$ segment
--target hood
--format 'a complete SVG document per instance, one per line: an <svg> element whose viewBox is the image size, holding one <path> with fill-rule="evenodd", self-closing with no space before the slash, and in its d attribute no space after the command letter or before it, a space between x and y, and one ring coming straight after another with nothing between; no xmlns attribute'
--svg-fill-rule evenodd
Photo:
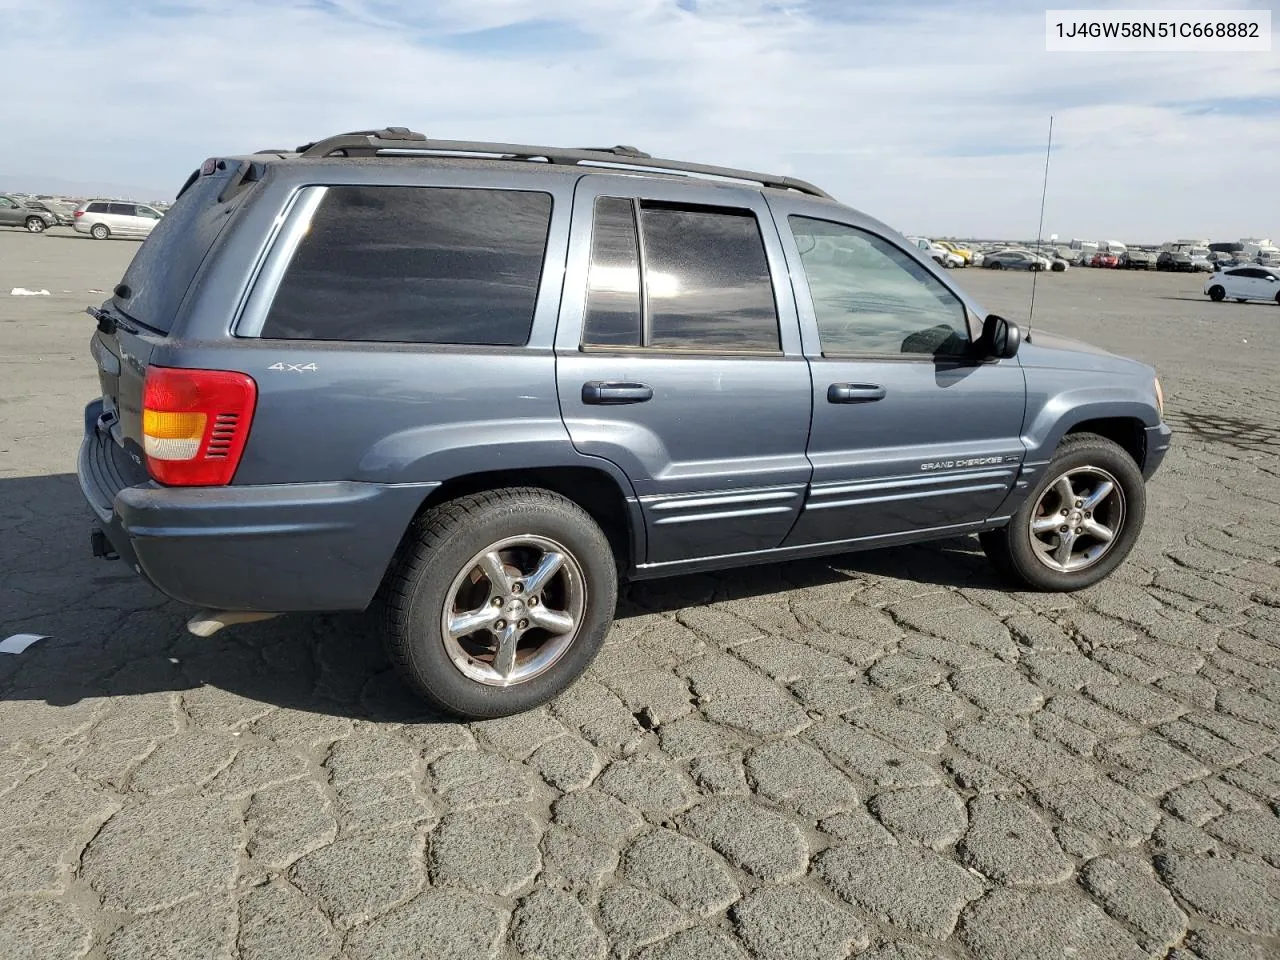
<svg viewBox="0 0 1280 960"><path fill-rule="evenodd" d="M1018 354L1022 366L1030 368L1039 367L1062 369L1079 369L1097 372L1101 370L1146 378L1154 376L1154 369L1138 361L1116 355L1093 345L1040 330L1033 329L1024 342Z"/></svg>

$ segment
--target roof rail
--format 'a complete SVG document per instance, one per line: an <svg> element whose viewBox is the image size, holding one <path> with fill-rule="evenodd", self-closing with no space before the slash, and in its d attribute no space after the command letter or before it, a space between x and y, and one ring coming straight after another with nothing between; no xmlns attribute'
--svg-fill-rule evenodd
<svg viewBox="0 0 1280 960"><path fill-rule="evenodd" d="M371 157L383 154L462 154L498 160L518 161L539 160L554 164L622 166L755 182L768 187L791 190L817 197L831 199L830 195L818 187L800 179L732 168L656 158L631 146L619 146L600 148L569 148L475 141L435 140L403 127L388 127L380 130L360 131L336 135L298 147L296 152L299 158Z"/></svg>

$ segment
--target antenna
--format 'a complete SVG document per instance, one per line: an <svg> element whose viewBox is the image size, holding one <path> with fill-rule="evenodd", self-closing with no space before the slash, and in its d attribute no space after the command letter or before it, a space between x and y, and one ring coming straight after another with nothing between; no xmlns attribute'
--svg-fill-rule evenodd
<svg viewBox="0 0 1280 960"><path fill-rule="evenodd" d="M1045 163L1044 180L1035 255L1039 257L1042 240L1045 205L1047 194L1047 189L1050 155L1052 142L1053 118L1051 114L1049 121L1049 129ZM1031 300L1028 318L1027 331L1029 337L1031 331L1034 312L1036 283L1040 270L1032 270L1032 283Z"/></svg>

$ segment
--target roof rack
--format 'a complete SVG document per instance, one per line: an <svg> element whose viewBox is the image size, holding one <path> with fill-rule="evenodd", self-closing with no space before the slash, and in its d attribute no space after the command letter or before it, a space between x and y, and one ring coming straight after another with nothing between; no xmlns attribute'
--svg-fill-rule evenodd
<svg viewBox="0 0 1280 960"><path fill-rule="evenodd" d="M388 127L380 130L360 131L336 135L298 147L296 153L299 158L372 157L384 154L461 154L498 160L519 161L539 160L554 164L622 166L755 182L768 187L791 190L817 197L831 199L830 195L815 185L799 179L732 168L655 158L631 146L571 148L473 141L435 140L403 127Z"/></svg>

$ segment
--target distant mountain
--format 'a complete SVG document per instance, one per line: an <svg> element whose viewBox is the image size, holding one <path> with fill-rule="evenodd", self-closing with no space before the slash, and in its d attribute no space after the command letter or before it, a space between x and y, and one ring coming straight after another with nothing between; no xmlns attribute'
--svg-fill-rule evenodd
<svg viewBox="0 0 1280 960"><path fill-rule="evenodd" d="M49 194L73 197L106 197L144 201L172 199L184 178L180 177L168 188L148 187L98 181L76 181L34 173L25 175L0 173L0 192L16 192L38 194Z"/></svg>

